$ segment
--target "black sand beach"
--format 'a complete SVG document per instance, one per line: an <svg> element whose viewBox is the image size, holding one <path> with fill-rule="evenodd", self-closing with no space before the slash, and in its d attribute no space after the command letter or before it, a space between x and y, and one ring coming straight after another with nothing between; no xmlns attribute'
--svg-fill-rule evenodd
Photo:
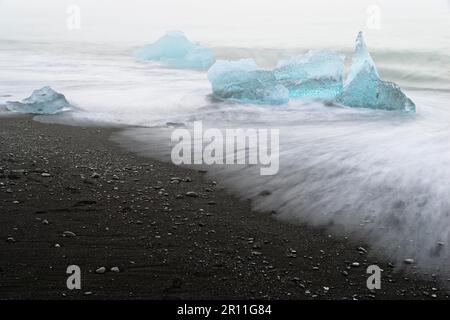
<svg viewBox="0 0 450 320"><path fill-rule="evenodd" d="M281 223L271 216L251 211L251 203L236 200L203 173L140 157L120 148L109 139L116 129L71 127L37 123L30 117L0 118L0 299L283 299L421 299L448 298L448 290L431 275L424 275L413 268L399 273L389 262L373 257L367 245L330 235L326 231ZM67 290L66 285L66 267L77 264L82 270L81 290ZM368 290L366 268L374 263L383 269L381 290ZM95 273L101 267L106 268L104 273Z"/></svg>

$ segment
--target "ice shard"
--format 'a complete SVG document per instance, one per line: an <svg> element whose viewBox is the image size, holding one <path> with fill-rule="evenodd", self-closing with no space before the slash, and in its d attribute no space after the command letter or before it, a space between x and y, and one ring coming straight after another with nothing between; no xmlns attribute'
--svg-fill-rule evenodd
<svg viewBox="0 0 450 320"><path fill-rule="evenodd" d="M277 80L272 71L259 69L255 62L251 59L243 59L236 61L231 61L219 60L209 69L208 74L209 81L211 82L214 97L219 99L236 101L245 103L264 104L283 104L289 102L289 92L287 88L282 85L278 84Z"/></svg>
<svg viewBox="0 0 450 320"><path fill-rule="evenodd" d="M38 114L54 114L71 109L71 106L63 95L46 86L40 89L33 91L31 96L19 102L18 101L14 102L8 101L6 104L7 109L11 111L23 113Z"/></svg>
<svg viewBox="0 0 450 320"><path fill-rule="evenodd" d="M135 55L138 60L145 61L158 61L170 67L175 68L205 70L215 63L215 57L211 50L205 47L190 41L182 32L177 31L169 32L154 43L148 45L137 51Z"/></svg>
<svg viewBox="0 0 450 320"><path fill-rule="evenodd" d="M319 51L311 51L306 54L291 58L286 60L280 61L277 67L273 72L279 84L284 85L289 91L291 97L308 97L326 100L333 100L342 93L343 85L343 73L345 56L330 50L323 50Z"/></svg>
<svg viewBox="0 0 450 320"><path fill-rule="evenodd" d="M377 69L367 48L363 38L362 31L357 35L356 44L356 48L352 60L352 64L347 78L344 84L344 88L342 94L337 100L345 106L379 109L415 112L415 105L401 90L399 86L391 82L381 80L378 73Z"/></svg>

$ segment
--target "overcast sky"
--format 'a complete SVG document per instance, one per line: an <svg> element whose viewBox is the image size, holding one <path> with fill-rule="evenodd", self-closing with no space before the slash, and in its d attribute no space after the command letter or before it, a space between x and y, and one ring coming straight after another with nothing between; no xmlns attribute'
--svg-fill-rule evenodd
<svg viewBox="0 0 450 320"><path fill-rule="evenodd" d="M349 25L349 31L366 28L367 10L370 5L376 5L380 8L382 23L392 20L409 22L416 21L419 25L423 19L449 19L450 5L449 0L334 0L165 0L4 0L0 0L0 39L13 39L42 41L55 40L96 41L141 41L155 38L166 30L176 29L185 31L198 40L209 42L218 42L221 37L225 42L238 41L245 42L246 37L272 38L277 39L280 35L298 32L311 33L318 27L329 33L338 32L341 25ZM72 4L80 8L81 30L69 30L66 24L70 14L66 12Z"/></svg>

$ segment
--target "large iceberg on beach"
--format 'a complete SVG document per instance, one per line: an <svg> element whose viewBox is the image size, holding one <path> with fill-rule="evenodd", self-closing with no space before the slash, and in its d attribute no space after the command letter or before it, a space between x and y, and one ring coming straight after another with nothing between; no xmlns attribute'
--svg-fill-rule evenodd
<svg viewBox="0 0 450 320"><path fill-rule="evenodd" d="M38 114L54 114L71 109L71 106L63 95L46 86L40 89L33 91L31 96L19 102L18 101L14 102L8 101L6 104L7 109L11 111L23 113Z"/></svg>
<svg viewBox="0 0 450 320"><path fill-rule="evenodd" d="M158 61L170 67L175 68L205 70L215 63L215 57L211 50L205 47L190 41L182 32L177 31L169 32L154 43L148 45L137 51L135 55L138 60L145 61Z"/></svg>
<svg viewBox="0 0 450 320"><path fill-rule="evenodd" d="M316 51L318 52L311 51L306 54L291 58L286 60L280 61L277 67L273 72L279 84L284 85L289 91L291 97L308 97L326 100L332 100L342 93L343 83L343 73L345 56L336 52L329 50Z"/></svg>
<svg viewBox="0 0 450 320"><path fill-rule="evenodd" d="M350 107L359 107L377 109L393 110L415 112L415 105L401 90L399 86L391 82L381 80L375 65L367 48L363 38L362 31L357 35L356 44L356 48L352 60L352 64L347 78L344 84L342 95L338 98L338 102Z"/></svg>
<svg viewBox="0 0 450 320"><path fill-rule="evenodd" d="M289 92L287 88L282 85L278 84L277 80L272 71L259 69L253 59L243 59L236 61L231 61L219 60L208 70L208 78L212 85L213 94L217 99L236 101L245 103L264 104L283 104L289 102Z"/></svg>
<svg viewBox="0 0 450 320"><path fill-rule="evenodd" d="M345 56L331 50L311 51L306 54L281 61L274 70L261 70L252 59L246 59L235 61L218 61L208 70L208 77L212 85L213 95L219 99L261 104L283 104L288 102L290 98L306 97L329 102L336 102L349 107L355 107L415 112L415 105L401 90L395 83L381 80L377 70L360 32L356 41L356 49L352 59L352 63L347 79L343 83L343 76Z"/></svg>

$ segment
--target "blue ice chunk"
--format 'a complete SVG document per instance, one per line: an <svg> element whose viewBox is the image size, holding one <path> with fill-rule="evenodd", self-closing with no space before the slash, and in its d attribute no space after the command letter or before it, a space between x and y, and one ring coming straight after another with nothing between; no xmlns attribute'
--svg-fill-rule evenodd
<svg viewBox="0 0 450 320"><path fill-rule="evenodd" d="M264 104L283 104L289 102L289 92L287 88L279 84L272 71L264 70L259 69L253 59L244 59L236 61L231 61L219 60L208 70L208 78L212 85L213 94L217 99L237 101L245 103Z"/></svg>
<svg viewBox="0 0 450 320"><path fill-rule="evenodd" d="M280 61L277 67L274 71L274 74L280 84L284 85L289 91L291 97L309 97L327 100L332 100L342 93L343 85L343 73L345 56L334 51L328 50L323 50L319 51L311 51L303 55Z"/></svg>
<svg viewBox="0 0 450 320"><path fill-rule="evenodd" d="M347 79L344 84L344 89L342 95L338 98L338 102L351 107L359 107L377 109L393 110L415 112L415 105L401 90L399 86L391 82L381 80L375 65L367 48L363 38L362 31L357 35L356 44L356 48L352 60L352 64Z"/></svg>
<svg viewBox="0 0 450 320"><path fill-rule="evenodd" d="M154 43L148 45L137 51L135 55L138 60L145 61L158 61L170 67L175 68L205 70L215 63L215 57L211 50L205 47L190 41L182 32L177 31L169 32Z"/></svg>
<svg viewBox="0 0 450 320"><path fill-rule="evenodd" d="M23 113L38 114L54 114L71 109L71 106L66 99L65 96L55 91L46 85L45 87L33 91L31 96L19 102L18 101L14 102L8 101L6 104L7 109L11 111Z"/></svg>

